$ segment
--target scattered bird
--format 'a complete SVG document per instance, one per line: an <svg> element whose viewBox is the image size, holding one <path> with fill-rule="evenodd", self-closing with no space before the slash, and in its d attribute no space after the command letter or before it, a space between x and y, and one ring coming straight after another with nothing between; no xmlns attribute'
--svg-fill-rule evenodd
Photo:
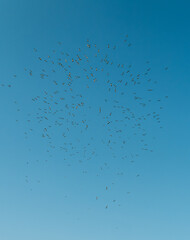
<svg viewBox="0 0 190 240"><path fill-rule="evenodd" d="M161 123L160 112L163 108L161 98L156 96L154 89L157 83L152 81L150 77L151 72L150 61L146 61L147 64L142 72L134 70L134 66L128 58L123 62L118 61L115 54L120 46L109 43L104 49L99 48L97 43L92 43L87 39L85 46L81 46L77 51L71 54L58 49L53 51L45 56L37 56L38 71L24 69L25 73L32 79L38 75L39 83L39 93L31 99L31 103L35 106L26 120L28 128L24 133L26 140L34 134L36 129L40 132L39 136L47 145L46 154L51 159L54 155L55 151L62 151L64 161L67 167L71 168L75 161L85 167L84 162L89 162L95 159L101 158L101 147L105 149L109 153L109 157L104 156L105 159L112 158L115 164L121 160L135 165L134 157L139 157L139 153L146 151L152 152L151 143L147 141L147 136L150 132L147 126L153 121L162 129ZM96 172L96 177L100 177L104 171L109 171L113 167L111 163L102 163ZM138 153L134 153L130 157L128 144L130 140L135 142ZM125 169L115 170L115 177L123 179ZM123 44L128 47L132 46L126 34ZM14 101L18 113L22 107L17 101ZM5 87L12 88L12 84L7 84L1 83L1 87ZM105 189L108 195L113 189L106 186ZM89 171L83 168L82 174L87 176ZM34 48L34 52L40 54L39 49ZM58 46L62 48L62 42L58 42ZM27 176L25 182L30 183ZM19 119L15 120L19 125ZM108 210L108 204L104 207ZM156 110L151 111L155 106ZM97 143L100 143L100 150ZM165 100L169 97L165 95ZM137 178L141 174L136 174ZM95 200L99 200L98 195ZM111 201L115 203L116 199ZM164 70L168 70L167 66ZM16 73L13 77L17 77ZM40 183L39 179L36 183ZM27 165L30 165L27 160Z"/></svg>

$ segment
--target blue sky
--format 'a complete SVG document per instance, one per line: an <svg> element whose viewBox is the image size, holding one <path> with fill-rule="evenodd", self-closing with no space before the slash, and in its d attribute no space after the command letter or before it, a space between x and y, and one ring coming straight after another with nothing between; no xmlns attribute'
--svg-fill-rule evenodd
<svg viewBox="0 0 190 240"><path fill-rule="evenodd" d="M98 1L41 1L8 1L0 1L0 77L0 121L1 125L0 144L0 238L4 240L16 239L21 240L52 240L105 239L156 240L186 240L190 234L189 228L190 214L189 167L190 169L189 126L190 115L189 110L190 97L189 93L190 55L189 5L188 1ZM107 141L107 127L102 125L104 120L98 112L101 104L102 113L109 113L111 105L105 103L105 97L112 101L112 92L108 94L104 82L98 81L88 92L81 82L85 76L77 65L73 68L73 74L83 76L78 83L76 78L73 92L82 93L87 101L77 117L77 122L85 118L89 124L87 131L78 126L71 130L69 121L62 127L70 129L66 138L60 137L60 128L53 125L50 131L53 136L52 143L56 148L46 152L49 147L48 142L42 138L42 129L50 124L38 123L35 118L39 108L45 107L43 101L32 102L36 96L44 97L46 91L50 94L58 88L51 84L53 80L60 81L66 77L57 67L55 75L49 72L51 66L39 60L38 57L56 59L60 57L60 52L69 53L69 58L77 53L79 48L92 59L92 65L101 68L103 64L93 58L95 50L86 48L88 38L91 44L97 43L103 57L106 53L115 62L132 66L134 74L142 73L150 66L152 79L158 83L153 86L153 92L149 94L145 89L150 87L146 84L136 90L129 86L127 95L117 95L117 99L123 106L128 107L137 115L156 111L160 114L162 128L152 119L145 121L143 126L148 134L145 138L148 145L153 152L141 150L138 134L134 136L130 123L121 138L127 142L123 149L116 134L112 136L116 143L111 152L102 141ZM131 97L133 90L145 99L154 99L152 103L143 109L136 105ZM58 146L71 143L76 146L78 153L72 157L73 151L70 144L67 152L61 151ZM118 77L117 68L104 66L110 73L110 82ZM49 77L41 80L40 75L42 68L48 71ZM115 109L111 121L120 119L122 115ZM63 93L68 105L72 102L69 93ZM116 51L108 50L107 44L116 45ZM114 123L113 128L123 128L123 123ZM163 110L159 109L155 99L160 99ZM128 33L128 42L132 44L130 47L123 41ZM64 118L72 119L63 108ZM53 115L50 122L55 120L57 115ZM29 74L31 68L33 74L32 78ZM123 91L118 86L118 92ZM32 49L37 48L37 53ZM62 45L57 44L61 41Z"/></svg>

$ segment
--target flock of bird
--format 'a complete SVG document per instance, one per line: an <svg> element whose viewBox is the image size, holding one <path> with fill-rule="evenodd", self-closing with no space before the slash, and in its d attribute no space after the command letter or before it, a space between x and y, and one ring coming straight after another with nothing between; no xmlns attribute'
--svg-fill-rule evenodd
<svg viewBox="0 0 190 240"><path fill-rule="evenodd" d="M54 159L57 151L62 151L63 159L68 167L77 162L85 165L85 163L93 160L97 161L97 170L96 177L103 175L103 170L111 167L112 163L118 165L115 169L116 176L122 176L126 170L120 165L121 161L127 161L131 164L134 163L134 159L140 156L142 152L151 152L153 151L147 139L150 125L155 123L162 129L160 112L163 108L163 99L155 97L154 90L156 86L157 82L151 79L150 75L151 71L150 62L146 62L144 71L136 71L133 65L127 61L122 63L118 62L119 57L117 51L119 46L108 44L102 49L92 42L87 40L84 46L73 53L63 52L63 44L58 41L58 50L53 50L52 53L46 56L41 56L39 50L34 47L34 53L40 67L40 71L26 68L24 70L27 77L31 78L37 78L40 82L39 86L41 94L34 96L31 100L35 106L36 111L32 114L27 115L28 128L24 133L26 138L30 137L36 129L40 132L40 136L47 145L47 156ZM127 34L123 42L127 50L131 46ZM105 186L105 191L109 190L109 186ZM89 173L85 168L83 174ZM137 172L136 177L141 176ZM108 203L104 208L108 209ZM100 196L96 196L97 201ZM17 100L14 104L18 105ZM28 182L27 176L25 181Z"/></svg>

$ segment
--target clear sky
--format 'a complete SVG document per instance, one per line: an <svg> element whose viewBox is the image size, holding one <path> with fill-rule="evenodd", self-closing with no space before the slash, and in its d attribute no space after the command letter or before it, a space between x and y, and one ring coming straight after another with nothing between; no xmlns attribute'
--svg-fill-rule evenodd
<svg viewBox="0 0 190 240"><path fill-rule="evenodd" d="M187 240L190 235L190 188L190 143L189 139L190 129L189 125L190 119L190 80L190 18L189 11L190 5L188 1L112 0L108 1L44 0L25 1L21 0L0 0L0 123L1 127L0 142L0 239L5 240L64 240L108 240L140 240ZM72 69L73 79L73 92L65 91L59 82L68 80L64 71L60 71L58 65L54 66L56 73L52 73L52 64L44 62L50 56L51 60L62 58L65 66L65 59L77 58L78 53L82 59L87 54L91 63L84 62L81 69L76 63ZM128 89L117 84L117 94L112 88L109 93L104 77L111 82L117 80L120 69L116 64L125 64L134 75L141 74L141 80L146 82L134 87L129 84ZM45 96L49 102L53 93L55 103L59 97L65 98L63 105L54 103L51 117L47 121L43 118L40 123L38 117L45 116ZM82 68L89 68L89 64L98 68L96 84L92 80L88 92L86 74ZM154 111L158 114L160 119L155 120L158 116L141 121L140 128L133 128L133 113L136 119ZM125 108L131 108L123 115L131 118L120 122L123 116L119 108L114 110L111 118L106 118L114 105L115 98ZM151 103L145 107L136 104L132 97L134 91L145 100L152 99ZM113 66L94 58L95 50L94 43L100 50L101 57L108 55L109 61L114 61ZM76 107L80 96L76 96L77 93L83 95L85 105ZM142 150L142 137L141 126L147 134L143 143L147 151ZM70 111L73 101L75 105L76 118ZM45 127L51 136L52 140L42 137L46 132ZM103 65L105 70L105 77L99 70ZM108 144L109 136L113 129L112 141ZM82 125L74 125L83 120L87 121ZM151 67L147 77L144 73ZM92 48L87 47L87 38ZM115 133L121 128L123 133ZM126 133L123 127L126 121ZM52 92L59 91L57 96ZM49 74L43 78L41 74ZM126 35L129 35L125 44ZM60 117L66 118L63 122ZM149 73L151 81L149 86ZM147 92L151 88L153 92ZM65 105L69 105L69 111Z"/></svg>

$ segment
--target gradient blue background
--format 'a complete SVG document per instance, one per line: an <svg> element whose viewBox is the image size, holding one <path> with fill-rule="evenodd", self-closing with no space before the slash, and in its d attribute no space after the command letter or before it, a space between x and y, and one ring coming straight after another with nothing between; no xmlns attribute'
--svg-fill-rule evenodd
<svg viewBox="0 0 190 240"><path fill-rule="evenodd" d="M113 240L117 239L144 240L184 240L189 239L190 233L189 223L190 219L190 177L189 173L190 165L189 128L190 116L190 96L189 92L190 84L189 78L190 74L190 17L189 12L190 4L186 1L111 1L60 1L56 0L52 1L20 1L0 0L0 83L11 83L13 88L0 88L0 122L1 126L0 143L0 240L34 240L49 239L60 240L64 239L71 240L81 239L86 240ZM33 50L34 46L45 54L57 45L57 41L62 41L68 51L81 46L88 37L101 46L110 41L119 44L124 35L128 34L132 45L129 55L139 65L149 59L152 66L158 66L153 74L160 83L160 94L162 90L170 98L164 104L162 119L163 130L153 128L156 139L153 147L154 152L146 156L129 171L129 175L122 178L114 191L114 197L119 200L121 206L105 209L106 202L113 196L105 196L99 201L95 201L96 191L104 195L106 183L109 179L109 174L104 178L98 181L93 177L93 167L88 175L82 175L77 164L67 169L60 160L61 155L51 161L45 162L44 150L37 138L28 142L24 138L23 133L27 127L24 122L18 125L14 120L18 117L13 100L18 99L21 109L28 109L28 99L33 96L31 91L39 87L37 81L30 85L22 76L24 67L35 68ZM25 183L25 175L30 176L30 185ZM35 159L29 167L25 164L27 160ZM13 73L21 76L19 81L13 78ZM163 74L164 66L169 66L168 72ZM135 174L140 172L140 178L135 178ZM22 119L22 110L19 116ZM126 196L127 191L132 193Z"/></svg>

